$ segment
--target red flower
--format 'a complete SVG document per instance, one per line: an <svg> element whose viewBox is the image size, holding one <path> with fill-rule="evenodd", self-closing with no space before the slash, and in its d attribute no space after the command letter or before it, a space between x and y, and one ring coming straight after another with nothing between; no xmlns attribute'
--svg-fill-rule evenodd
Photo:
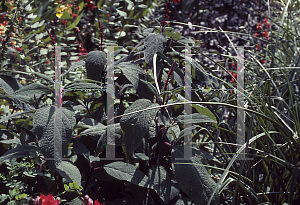
<svg viewBox="0 0 300 205"><path fill-rule="evenodd" d="M79 11L81 10L80 7L80 6L74 8Z"/></svg>
<svg viewBox="0 0 300 205"><path fill-rule="evenodd" d="M259 45L257 43L256 45L256 49L258 50L259 49Z"/></svg>
<svg viewBox="0 0 300 205"><path fill-rule="evenodd" d="M3 25L6 26L7 25L7 21L4 21Z"/></svg>
<svg viewBox="0 0 300 205"><path fill-rule="evenodd" d="M179 0L173 0L173 2L178 3L181 1Z"/></svg>
<svg viewBox="0 0 300 205"><path fill-rule="evenodd" d="M47 64L51 63L49 62L51 61L46 61Z"/></svg>
<svg viewBox="0 0 300 205"><path fill-rule="evenodd" d="M266 25L268 30L269 28L270 30L270 23L268 23Z"/></svg>
<svg viewBox="0 0 300 205"><path fill-rule="evenodd" d="M67 24L67 20L62 20L63 25L64 24Z"/></svg>
<svg viewBox="0 0 300 205"><path fill-rule="evenodd" d="M257 30L260 30L262 25L261 23L258 23L257 28Z"/></svg>
<svg viewBox="0 0 300 205"><path fill-rule="evenodd" d="M22 21L22 17L19 17L18 20L21 21Z"/></svg>
<svg viewBox="0 0 300 205"><path fill-rule="evenodd" d="M264 23L268 23L268 19L264 18L263 21Z"/></svg>
<svg viewBox="0 0 300 205"><path fill-rule="evenodd" d="M62 4L62 1L59 1L58 4Z"/></svg>
<svg viewBox="0 0 300 205"><path fill-rule="evenodd" d="M260 35L259 33L255 33L255 37L256 37Z"/></svg>
<svg viewBox="0 0 300 205"><path fill-rule="evenodd" d="M263 65L266 61L264 60L262 61Z"/></svg>
<svg viewBox="0 0 300 205"><path fill-rule="evenodd" d="M94 205L103 205L98 202L98 198L94 203Z"/></svg>
<svg viewBox="0 0 300 205"><path fill-rule="evenodd" d="M78 16L77 14L72 14L73 18L76 20Z"/></svg>
<svg viewBox="0 0 300 205"><path fill-rule="evenodd" d="M50 194L46 196L42 194L40 196L42 203L41 205L59 205L60 201L59 200L55 200L53 196Z"/></svg>
<svg viewBox="0 0 300 205"><path fill-rule="evenodd" d="M263 36L267 38L267 41L269 39L268 32L269 31L264 31L263 34Z"/></svg>
<svg viewBox="0 0 300 205"><path fill-rule="evenodd" d="M19 47L18 46L17 51L21 52L19 51L22 51L22 48Z"/></svg>

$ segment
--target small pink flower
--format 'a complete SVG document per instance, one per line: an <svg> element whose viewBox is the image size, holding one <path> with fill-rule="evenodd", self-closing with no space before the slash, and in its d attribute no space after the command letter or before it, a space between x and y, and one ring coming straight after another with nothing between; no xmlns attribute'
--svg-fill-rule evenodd
<svg viewBox="0 0 300 205"><path fill-rule="evenodd" d="M264 18L263 21L264 23L268 23L268 19L266 18Z"/></svg>

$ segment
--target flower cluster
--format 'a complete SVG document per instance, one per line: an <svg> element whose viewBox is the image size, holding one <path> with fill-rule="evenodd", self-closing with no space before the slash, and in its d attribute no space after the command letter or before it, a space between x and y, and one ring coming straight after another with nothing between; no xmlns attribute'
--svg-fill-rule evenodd
<svg viewBox="0 0 300 205"><path fill-rule="evenodd" d="M232 74L234 78L237 79L237 73L236 72L232 73L234 72L230 72L231 76ZM236 67L234 62L232 62L231 66L235 71L236 69ZM231 83L235 83L235 81L232 77L231 82Z"/></svg>
<svg viewBox="0 0 300 205"><path fill-rule="evenodd" d="M50 194L46 196L42 194L41 195L36 197L36 199L31 198L30 202L32 203L30 204L37 205L59 205L60 203L60 199L58 196L55 200L54 197Z"/></svg>
<svg viewBox="0 0 300 205"><path fill-rule="evenodd" d="M269 37L267 29L270 29L270 22L269 24L268 19L264 18L266 19L263 19L263 25L262 23L258 23L257 26L257 30L258 32L253 35L256 37L257 37L261 35L267 39L268 41L269 39Z"/></svg>

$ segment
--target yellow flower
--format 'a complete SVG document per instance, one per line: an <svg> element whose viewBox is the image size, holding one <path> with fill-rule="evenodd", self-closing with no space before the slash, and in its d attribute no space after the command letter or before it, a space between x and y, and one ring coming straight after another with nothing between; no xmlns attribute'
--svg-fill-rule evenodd
<svg viewBox="0 0 300 205"><path fill-rule="evenodd" d="M63 5L61 5L61 6L57 8L56 13L57 11L56 16L59 18L61 18L62 14L63 16L64 11L67 11L68 13L72 13L72 9L69 7L67 7Z"/></svg>
<svg viewBox="0 0 300 205"><path fill-rule="evenodd" d="M6 28L2 23L0 26L0 35L4 34L6 30Z"/></svg>

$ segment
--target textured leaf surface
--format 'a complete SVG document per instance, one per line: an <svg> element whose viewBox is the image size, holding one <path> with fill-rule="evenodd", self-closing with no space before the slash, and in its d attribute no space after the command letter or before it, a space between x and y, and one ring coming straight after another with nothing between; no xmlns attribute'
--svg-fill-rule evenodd
<svg viewBox="0 0 300 205"><path fill-rule="evenodd" d="M86 57L86 64L87 78L93 80L99 80L106 63L106 55L104 52L100 51L90 51Z"/></svg>
<svg viewBox="0 0 300 205"><path fill-rule="evenodd" d="M181 160L177 158L184 158L183 146L173 146L172 153L172 167L175 178L178 184L183 191L198 205L204 205L208 204L209 199L212 194L216 184L211 177L207 170L203 165L206 161L204 155L200 152L194 149L193 149L193 158ZM219 193L216 193L213 199L211 204L218 204L219 197Z"/></svg>
<svg viewBox="0 0 300 205"><path fill-rule="evenodd" d="M69 110L65 108L57 108L54 106L45 106L38 109L35 113L33 119L33 128L31 131L36 134L38 140L38 144L43 154L46 158L50 158L54 157L54 132L61 133L62 141L62 145L57 146L62 146L63 154L67 154L67 149L69 144L71 140L73 127L74 127L76 123L75 114L74 112ZM56 110L63 115L55 117L61 117L62 124L56 125L54 120L55 114L55 110Z"/></svg>
<svg viewBox="0 0 300 205"><path fill-rule="evenodd" d="M139 85L139 79L146 80L148 75L146 72L136 65L132 63L127 62L123 62L118 65L118 66L122 71L126 78L131 82L135 89L137 89Z"/></svg>
<svg viewBox="0 0 300 205"><path fill-rule="evenodd" d="M52 90L48 87L42 84L37 83L33 83L31 84L21 88L14 93L17 95L25 95L42 94L47 94L48 92L52 92Z"/></svg>
<svg viewBox="0 0 300 205"><path fill-rule="evenodd" d="M149 99L151 101L153 100L154 96L158 95L157 94L157 91L155 87L149 82L142 79L141 78L138 82L138 87L136 89L137 93L141 99L142 98Z"/></svg>
<svg viewBox="0 0 300 205"><path fill-rule="evenodd" d="M128 160L130 156L133 152L139 146L142 141L142 139L148 131L150 125L150 121L154 119L155 115L156 115L157 109L151 109L144 111L135 113L130 115L126 115L121 118L120 123L122 130L124 134L122 141L123 150L124 150L127 160ZM152 107L157 106L157 104L153 104L150 100L144 99L140 99L136 101L135 101L130 107L126 109L124 114L130 113L136 111Z"/></svg>
<svg viewBox="0 0 300 205"><path fill-rule="evenodd" d="M4 75L0 75L0 88L2 88L5 92L6 94L10 95L15 94L13 93L23 87L21 83L14 78L9 76Z"/></svg>
<svg viewBox="0 0 300 205"><path fill-rule="evenodd" d="M152 166L152 169L149 170L149 177L154 183L158 189L156 190L155 190L163 201L168 204L170 200L171 184L171 178L169 174L165 169L163 166L157 165L159 166Z"/></svg>
<svg viewBox="0 0 300 205"><path fill-rule="evenodd" d="M37 148L35 145L25 144L27 145L22 145L10 150L9 150L4 154L0 157L0 164L2 164L4 160L5 160L9 159L26 157L30 156L31 152Z"/></svg>
<svg viewBox="0 0 300 205"><path fill-rule="evenodd" d="M153 182L141 171L138 169L133 165L124 163L125 162L118 161L116 162L115 162L105 165L104 168L107 173L113 177L117 178L117 179L126 181L142 187L149 188L153 189L155 186Z"/></svg>
<svg viewBox="0 0 300 205"><path fill-rule="evenodd" d="M62 161L59 166L56 167L56 171L70 183L77 182L77 184L81 186L81 174L77 167L71 163L67 161Z"/></svg>
<svg viewBox="0 0 300 205"><path fill-rule="evenodd" d="M145 43L145 47L146 47L144 52L145 56L145 61L148 65L152 61L154 54L159 51L159 52L163 52L165 45L167 41L167 39L166 34L162 33L164 34L149 34L146 38Z"/></svg>

